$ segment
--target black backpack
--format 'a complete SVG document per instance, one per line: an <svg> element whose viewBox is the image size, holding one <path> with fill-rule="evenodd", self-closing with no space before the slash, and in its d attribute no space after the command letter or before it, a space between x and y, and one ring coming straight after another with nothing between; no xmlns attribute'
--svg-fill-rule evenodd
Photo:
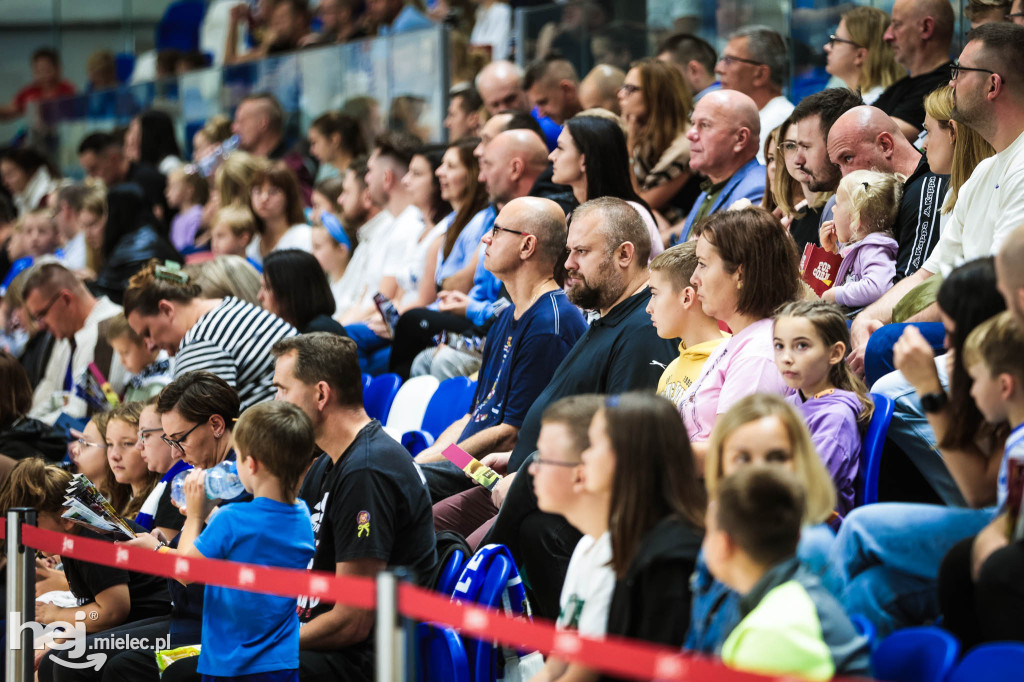
<svg viewBox="0 0 1024 682"><path fill-rule="evenodd" d="M450 582L451 565L453 561L458 561L458 566L455 572L456 579L462 568L473 554L466 540L460 533L450 530L444 530L437 533L435 543L438 560L424 585L428 588L437 592L446 587L449 594L454 584L446 586L441 584L442 580Z"/></svg>

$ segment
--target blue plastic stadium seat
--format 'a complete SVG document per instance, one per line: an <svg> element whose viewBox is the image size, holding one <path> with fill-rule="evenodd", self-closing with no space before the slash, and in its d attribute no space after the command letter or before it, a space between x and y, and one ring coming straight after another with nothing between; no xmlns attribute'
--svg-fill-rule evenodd
<svg viewBox="0 0 1024 682"><path fill-rule="evenodd" d="M454 593L456 585L463 570L467 562L467 557L462 550L456 549L450 555L447 563L438 577L435 588L437 592L450 596Z"/></svg>
<svg viewBox="0 0 1024 682"><path fill-rule="evenodd" d="M890 635L879 643L871 658L873 676L877 679L886 682L945 682L957 659L960 648L958 640L951 634L939 628L929 626L903 629Z"/></svg>
<svg viewBox="0 0 1024 682"><path fill-rule="evenodd" d="M419 658L416 678L418 682L471 682L468 660L463 643L457 632L453 628L436 626L426 623L421 623L416 626L416 645Z"/></svg>
<svg viewBox="0 0 1024 682"><path fill-rule="evenodd" d="M118 83L123 84L129 82L134 70L136 62L136 54L123 52L115 55L115 62L116 76Z"/></svg>
<svg viewBox="0 0 1024 682"><path fill-rule="evenodd" d="M1024 678L1024 642L997 642L978 646L966 654L948 678L948 682L973 682L981 680L988 682L1016 682Z"/></svg>
<svg viewBox="0 0 1024 682"><path fill-rule="evenodd" d="M476 388L476 383L465 377L453 377L443 381L432 395L423 417L420 429L406 432L402 438L402 443L413 456L433 444L437 437L453 423L465 416L469 410Z"/></svg>
<svg viewBox="0 0 1024 682"><path fill-rule="evenodd" d="M879 394L871 393L871 397L875 407L873 415L863 439L860 464L855 485L855 506L875 503L878 499L878 482L880 465L885 439L893 414L895 405L891 399Z"/></svg>
<svg viewBox="0 0 1024 682"><path fill-rule="evenodd" d="M378 420L382 423L386 422L390 410L402 382L401 378L397 374L389 373L375 377L364 391L363 401L365 410L370 417Z"/></svg>
<svg viewBox="0 0 1024 682"><path fill-rule="evenodd" d="M190 52L198 50L200 29L206 10L206 3L202 0L179 0L168 5L155 32L155 45L157 50L173 49L183 52Z"/></svg>

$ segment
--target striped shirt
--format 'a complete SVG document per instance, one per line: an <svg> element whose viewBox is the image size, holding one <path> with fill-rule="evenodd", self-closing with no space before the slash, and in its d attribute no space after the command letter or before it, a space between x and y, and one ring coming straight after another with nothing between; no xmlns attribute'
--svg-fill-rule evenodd
<svg viewBox="0 0 1024 682"><path fill-rule="evenodd" d="M281 339L297 335L296 329L277 316L249 303L233 297L227 297L216 307L199 318L183 337L174 360L174 377L178 378L186 372L200 370L212 372L223 379L238 391L242 410L257 403L272 399L275 392L272 384L275 360L269 351L274 343Z"/></svg>

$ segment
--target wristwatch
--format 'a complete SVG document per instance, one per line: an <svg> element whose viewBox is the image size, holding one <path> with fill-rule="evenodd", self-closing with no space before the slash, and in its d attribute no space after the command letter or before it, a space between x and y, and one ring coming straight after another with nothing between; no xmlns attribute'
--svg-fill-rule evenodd
<svg viewBox="0 0 1024 682"><path fill-rule="evenodd" d="M925 394L919 397L922 408L925 413L936 413L942 410L948 403L948 396L945 392L941 391Z"/></svg>

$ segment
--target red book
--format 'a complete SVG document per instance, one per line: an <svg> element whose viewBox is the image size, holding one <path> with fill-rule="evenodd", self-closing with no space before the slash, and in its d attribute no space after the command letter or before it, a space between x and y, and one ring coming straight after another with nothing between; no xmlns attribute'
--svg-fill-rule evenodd
<svg viewBox="0 0 1024 682"><path fill-rule="evenodd" d="M803 281L807 283L819 297L827 290L834 286L836 274L843 259L841 255L832 253L821 247L808 243L805 247L800 264L800 270Z"/></svg>

